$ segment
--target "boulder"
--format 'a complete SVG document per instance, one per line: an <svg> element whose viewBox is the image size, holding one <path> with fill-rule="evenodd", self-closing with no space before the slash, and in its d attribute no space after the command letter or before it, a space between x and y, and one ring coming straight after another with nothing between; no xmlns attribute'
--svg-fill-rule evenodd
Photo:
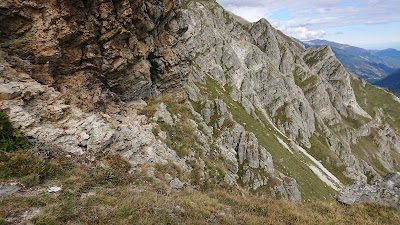
<svg viewBox="0 0 400 225"><path fill-rule="evenodd" d="M400 173L399 172L395 173L392 173L377 181L373 184L367 184L363 182L356 182L355 184L347 186L340 190L337 196L337 201L346 204L351 205L355 204L368 203L375 204L392 207L400 209Z"/></svg>

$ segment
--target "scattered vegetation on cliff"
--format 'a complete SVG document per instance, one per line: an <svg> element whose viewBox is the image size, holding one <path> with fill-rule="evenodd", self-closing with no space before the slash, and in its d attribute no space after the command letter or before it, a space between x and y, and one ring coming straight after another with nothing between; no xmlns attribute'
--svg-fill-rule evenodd
<svg viewBox="0 0 400 225"><path fill-rule="evenodd" d="M274 167L281 172L288 176L295 178L299 184L299 188L302 194L302 198L304 201L327 200L327 195L329 201L334 201L335 191L326 186L307 166L304 162L309 162L301 153L295 152L292 154L278 142L277 138L286 139L270 125L263 114L259 110L255 110L256 116L248 114L241 104L233 100L228 92L227 92L219 85L217 81L208 76L205 76L206 80L205 84L197 84L200 89L202 95L206 96L212 100L219 98L225 102L235 121L242 125L246 130L254 133L258 140L260 145L267 149L271 154L274 160Z"/></svg>
<svg viewBox="0 0 400 225"><path fill-rule="evenodd" d="M394 95L382 89L367 83L363 84L360 78L353 78L351 81L356 98L362 108L372 116L390 125L395 131L397 135L400 135L400 104L395 100ZM382 175L386 175L388 171L382 167L381 163L375 158L369 157L370 154L374 154L373 150L375 146L374 139L370 137L362 139L357 146L352 146L356 153L361 158L372 165L376 171ZM398 162L400 162L400 154L393 150L390 153L393 158ZM400 164L398 163L393 164L397 170L400 170Z"/></svg>
<svg viewBox="0 0 400 225"><path fill-rule="evenodd" d="M356 96L357 101L364 110L368 112L371 116L376 117L378 112L378 116L385 122L391 125L396 131L399 136L400 132L400 104L394 99L394 95L380 88L367 83L365 84L362 83L361 79L357 78L353 78L351 81L354 92ZM381 113L382 111L386 113Z"/></svg>
<svg viewBox="0 0 400 225"><path fill-rule="evenodd" d="M30 145L27 141L20 133L17 129L14 129L8 118L8 116L4 113L0 111L0 150L8 152L26 148Z"/></svg>
<svg viewBox="0 0 400 225"><path fill-rule="evenodd" d="M13 179L28 187L40 184L43 180L55 177L61 173L63 165L60 157L56 160L51 159L45 160L37 154L27 149L30 145L28 141L20 134L19 130L14 128L10 122L7 115L0 111L0 181L7 179Z"/></svg>

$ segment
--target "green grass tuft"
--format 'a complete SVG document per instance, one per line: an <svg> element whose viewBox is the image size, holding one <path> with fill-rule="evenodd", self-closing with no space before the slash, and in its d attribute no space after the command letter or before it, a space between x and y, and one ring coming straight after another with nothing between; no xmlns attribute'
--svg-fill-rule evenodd
<svg viewBox="0 0 400 225"><path fill-rule="evenodd" d="M0 152L0 179L5 179L16 178L26 186L34 186L40 184L43 180L55 177L61 173L60 162L56 163L56 162L47 161L36 155L30 151L24 150L17 150L19 151L8 153Z"/></svg>
<svg viewBox="0 0 400 225"><path fill-rule="evenodd" d="M18 130L14 128L13 127L8 117L5 113L0 111L0 150L8 152L15 151L21 149L25 149L29 147L30 146L28 141L24 138Z"/></svg>

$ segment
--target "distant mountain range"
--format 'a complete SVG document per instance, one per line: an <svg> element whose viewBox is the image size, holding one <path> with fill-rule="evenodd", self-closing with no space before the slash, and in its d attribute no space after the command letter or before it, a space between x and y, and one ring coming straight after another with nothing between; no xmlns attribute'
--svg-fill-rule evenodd
<svg viewBox="0 0 400 225"><path fill-rule="evenodd" d="M375 50L368 50L350 45L337 43L329 41L316 39L317 40L305 41L299 41L307 48L313 46L318 47L323 45L327 45L331 47L336 56L346 68L349 71L372 83L376 83L381 80L385 78L396 71L400 66L400 51L395 49Z"/></svg>
<svg viewBox="0 0 400 225"><path fill-rule="evenodd" d="M400 69L383 79L375 83L373 83L377 85L388 89L392 91L398 95L400 95Z"/></svg>

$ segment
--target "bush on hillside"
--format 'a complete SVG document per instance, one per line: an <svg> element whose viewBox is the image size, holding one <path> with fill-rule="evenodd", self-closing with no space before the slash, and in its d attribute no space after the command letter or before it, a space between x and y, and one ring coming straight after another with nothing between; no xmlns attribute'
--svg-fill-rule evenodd
<svg viewBox="0 0 400 225"><path fill-rule="evenodd" d="M9 120L8 116L3 112L0 111L0 150L3 151L10 152L15 151L29 147L29 142L22 136L18 130L14 128Z"/></svg>

